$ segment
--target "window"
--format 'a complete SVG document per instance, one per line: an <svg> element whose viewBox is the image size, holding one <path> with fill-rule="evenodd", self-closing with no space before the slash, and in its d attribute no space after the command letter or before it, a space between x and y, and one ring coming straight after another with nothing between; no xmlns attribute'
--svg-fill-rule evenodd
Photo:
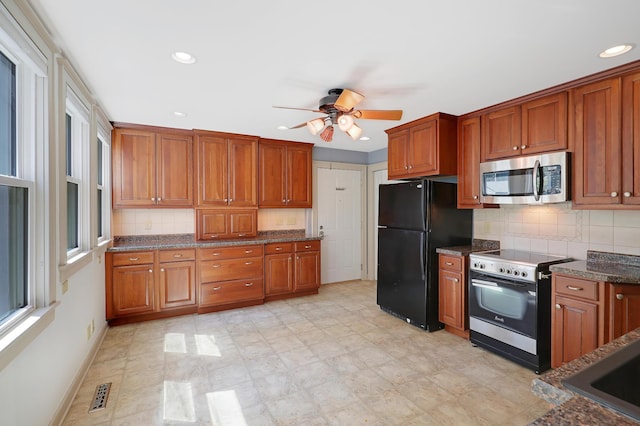
<svg viewBox="0 0 640 426"><path fill-rule="evenodd" d="M97 225L97 239L99 243L108 239L109 235L110 207L109 200L110 193L108 183L108 176L105 172L109 169L109 146L107 142L108 138L105 137L105 133L99 130L97 138L97 165L96 169L97 177L96 181L97 187L97 203L96 207Z"/></svg>

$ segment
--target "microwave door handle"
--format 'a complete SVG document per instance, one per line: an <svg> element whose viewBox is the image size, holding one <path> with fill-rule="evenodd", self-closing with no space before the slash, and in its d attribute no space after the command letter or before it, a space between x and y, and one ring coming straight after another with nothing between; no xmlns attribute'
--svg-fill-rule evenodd
<svg viewBox="0 0 640 426"><path fill-rule="evenodd" d="M538 201L540 200L539 187L537 183L539 173L540 165L540 161L536 160L533 167L533 172L532 179L534 200Z"/></svg>

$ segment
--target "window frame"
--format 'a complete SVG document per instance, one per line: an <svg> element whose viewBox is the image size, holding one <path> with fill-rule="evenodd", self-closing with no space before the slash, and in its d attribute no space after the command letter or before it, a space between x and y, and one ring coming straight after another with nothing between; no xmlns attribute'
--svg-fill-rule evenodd
<svg viewBox="0 0 640 426"><path fill-rule="evenodd" d="M96 200L94 206L96 214L99 206L97 198L97 189L102 189L102 235L99 235L97 213L95 217L96 224L95 231L91 233L96 240L96 245L100 246L108 243L111 239L111 172L110 174L111 166L111 133L105 129L106 126L101 122L105 120L102 120L98 110L94 108L94 114L96 125L95 140L100 141L102 150L102 185L99 184L96 172L95 177L96 181L93 187L96 191ZM97 160L98 161L97 155L92 156ZM96 163L96 171L99 170Z"/></svg>

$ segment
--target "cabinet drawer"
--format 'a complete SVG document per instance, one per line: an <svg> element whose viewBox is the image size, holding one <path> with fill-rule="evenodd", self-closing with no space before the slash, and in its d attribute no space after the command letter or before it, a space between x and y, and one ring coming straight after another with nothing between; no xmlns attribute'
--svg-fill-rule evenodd
<svg viewBox="0 0 640 426"><path fill-rule="evenodd" d="M262 256L263 254L263 245L253 245L251 246L232 246L213 248L205 248L199 249L199 259L202 260L240 258Z"/></svg>
<svg viewBox="0 0 640 426"><path fill-rule="evenodd" d="M219 281L224 281L248 278L255 278L263 276L263 257L255 258L231 259L200 261L200 283Z"/></svg>
<svg viewBox="0 0 640 426"><path fill-rule="evenodd" d="M294 247L295 245L295 251L297 252L310 251L319 251L320 249L320 241L318 240L312 240L308 241L303 241L295 242Z"/></svg>
<svg viewBox="0 0 640 426"><path fill-rule="evenodd" d="M265 247L265 254L273 254L288 253L292 252L293 247L293 243L289 242L284 242L286 243L274 243L266 244Z"/></svg>
<svg viewBox="0 0 640 426"><path fill-rule="evenodd" d="M453 271L462 272L463 266L463 258L459 256L456 256L440 254L439 257L439 265L440 269L444 269Z"/></svg>
<svg viewBox="0 0 640 426"><path fill-rule="evenodd" d="M598 288L599 282L577 278L564 276L556 276L555 282L556 284L555 292L561 294L597 301L599 299L598 294Z"/></svg>
<svg viewBox="0 0 640 426"><path fill-rule="evenodd" d="M256 279L254 280L239 280L216 283L209 283L200 285L200 305L203 306L230 303L263 298L264 296L263 279Z"/></svg>
<svg viewBox="0 0 640 426"><path fill-rule="evenodd" d="M136 252L114 253L112 255L112 266L134 265L149 264L154 263L154 251L145 251L143 252Z"/></svg>
<svg viewBox="0 0 640 426"><path fill-rule="evenodd" d="M195 260L195 249L173 249L171 250L159 250L159 262L168 262L188 260Z"/></svg>

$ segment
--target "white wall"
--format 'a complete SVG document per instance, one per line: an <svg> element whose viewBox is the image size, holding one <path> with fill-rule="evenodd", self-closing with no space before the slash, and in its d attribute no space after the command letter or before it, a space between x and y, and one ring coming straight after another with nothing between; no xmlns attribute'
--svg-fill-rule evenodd
<svg viewBox="0 0 640 426"><path fill-rule="evenodd" d="M577 259L586 259L587 250L593 250L640 255L640 212L631 210L627 211L597 210L571 210L571 202L538 206L502 206L496 209L474 210L474 238L499 240L502 248L518 249L551 254L567 255Z"/></svg>

